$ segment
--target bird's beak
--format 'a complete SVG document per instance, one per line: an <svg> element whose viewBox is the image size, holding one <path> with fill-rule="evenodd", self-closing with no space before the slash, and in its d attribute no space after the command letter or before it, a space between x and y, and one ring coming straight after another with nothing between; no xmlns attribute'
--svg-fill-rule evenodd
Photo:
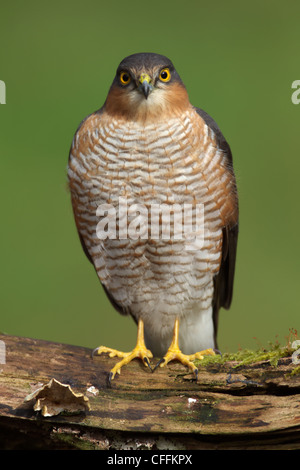
<svg viewBox="0 0 300 470"><path fill-rule="evenodd" d="M153 89L153 85L151 83L151 79L149 75L144 73L140 75L139 82L139 89L144 95L146 100Z"/></svg>

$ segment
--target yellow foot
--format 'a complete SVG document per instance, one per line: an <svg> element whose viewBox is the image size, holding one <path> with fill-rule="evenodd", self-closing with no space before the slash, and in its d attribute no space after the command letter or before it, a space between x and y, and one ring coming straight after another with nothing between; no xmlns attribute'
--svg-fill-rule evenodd
<svg viewBox="0 0 300 470"><path fill-rule="evenodd" d="M112 369L109 374L108 381L110 385L112 381L117 373L120 374L121 368L131 362L133 359L138 358L142 360L145 366L148 366L152 372L149 359L153 357L151 351L146 348L144 340L144 328L143 321L139 320L138 324L138 328L137 343L134 349L130 352L123 352L110 348L103 346L101 346L93 351L93 355L96 354L109 353L109 357L116 357L123 358Z"/></svg>
<svg viewBox="0 0 300 470"><path fill-rule="evenodd" d="M183 354L180 349L178 344L179 330L179 320L176 318L175 322L172 342L168 350L165 355L156 365L154 371L158 366L163 367L173 360L176 360L180 362L184 365L188 367L195 375L197 380L198 374L198 370L193 362L197 359L201 360L206 355L215 355L214 350L210 348L190 355Z"/></svg>

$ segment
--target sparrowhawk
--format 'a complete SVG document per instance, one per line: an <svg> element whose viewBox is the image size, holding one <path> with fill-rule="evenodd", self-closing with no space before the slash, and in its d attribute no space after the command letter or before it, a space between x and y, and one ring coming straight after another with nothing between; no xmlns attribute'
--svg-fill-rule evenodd
<svg viewBox="0 0 300 470"><path fill-rule="evenodd" d="M123 366L138 356L149 368L152 356L162 359L157 364L163 366L172 360L177 360L188 366L197 376L198 371L193 361L205 354L215 354L219 307L229 308L232 297L238 230L238 198L230 148L214 120L205 112L190 103L187 91L174 66L167 57L152 53L138 53L125 58L120 64L103 106L83 120L75 134L69 155L68 176L75 222L84 251L94 266L100 281L111 302L120 313L131 315L138 326L137 346L128 354L101 345L95 352L99 354L106 352L121 359L110 372L109 380L113 379Z"/></svg>

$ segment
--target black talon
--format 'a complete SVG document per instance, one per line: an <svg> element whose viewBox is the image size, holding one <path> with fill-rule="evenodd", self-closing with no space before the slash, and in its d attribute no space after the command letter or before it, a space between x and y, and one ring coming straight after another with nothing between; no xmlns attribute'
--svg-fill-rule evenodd
<svg viewBox="0 0 300 470"><path fill-rule="evenodd" d="M222 352L221 351L217 349L213 349L213 351L217 354L219 354L222 358Z"/></svg>
<svg viewBox="0 0 300 470"><path fill-rule="evenodd" d="M199 370L197 369L194 370L196 382L198 381L198 374Z"/></svg>
<svg viewBox="0 0 300 470"><path fill-rule="evenodd" d="M148 358L148 357L145 356L143 359L145 365L146 364L148 366L151 371L152 372L153 372L152 368L150 364L150 362Z"/></svg>
<svg viewBox="0 0 300 470"><path fill-rule="evenodd" d="M114 373L110 372L107 377L107 385L110 389L112 385L112 384L111 380L112 381L113 374Z"/></svg>
<svg viewBox="0 0 300 470"><path fill-rule="evenodd" d="M152 371L153 372L158 368L161 363L165 362L165 358L163 358L165 357L161 358L155 366Z"/></svg>
<svg viewBox="0 0 300 470"><path fill-rule="evenodd" d="M94 356L97 351L98 351L99 347L95 348L91 353L91 358L93 359Z"/></svg>

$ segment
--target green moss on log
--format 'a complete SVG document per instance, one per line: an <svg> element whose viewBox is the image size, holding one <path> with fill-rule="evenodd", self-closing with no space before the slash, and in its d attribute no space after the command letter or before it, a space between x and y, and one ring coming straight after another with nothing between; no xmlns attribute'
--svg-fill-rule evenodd
<svg viewBox="0 0 300 470"><path fill-rule="evenodd" d="M230 362L237 363L231 366L235 368L242 366L264 361L268 361L272 366L277 367L279 359L286 357L291 357L295 349L292 346L293 342L297 339L297 330L290 330L290 334L287 338L287 343L284 347L277 342L270 342L268 347L261 347L256 350L242 349L234 353L230 353L218 354L214 356L206 356L201 360L196 360L195 363L197 367L201 366L205 367L214 364L224 364ZM293 375L297 374L297 367L293 370Z"/></svg>

